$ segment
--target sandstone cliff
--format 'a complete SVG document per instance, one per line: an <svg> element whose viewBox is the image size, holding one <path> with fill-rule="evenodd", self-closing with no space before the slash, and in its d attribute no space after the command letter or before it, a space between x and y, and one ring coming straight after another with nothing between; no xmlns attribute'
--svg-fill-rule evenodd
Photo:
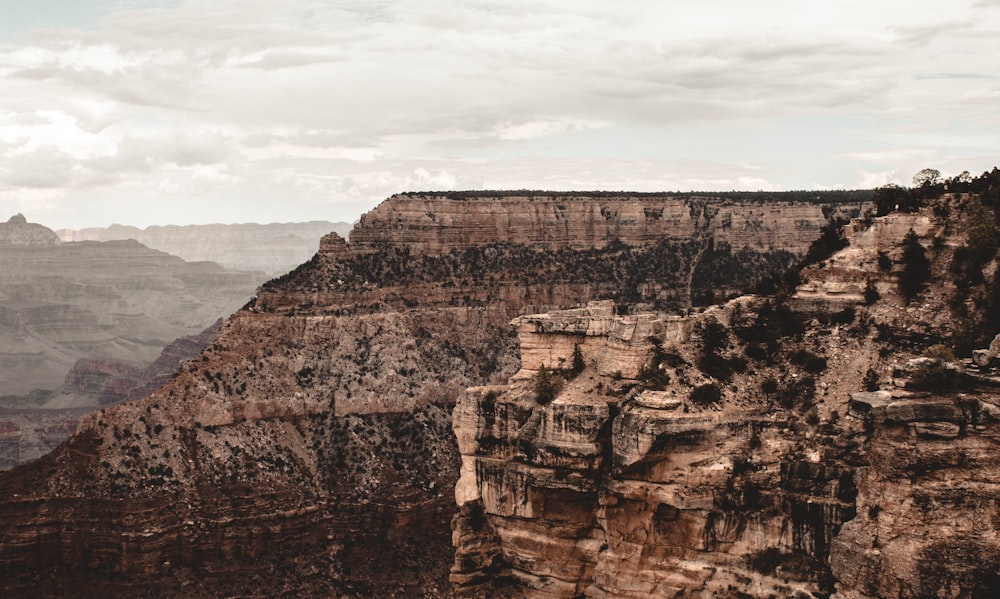
<svg viewBox="0 0 1000 599"><path fill-rule="evenodd" d="M72 439L39 461L0 476L0 569L13 574L1 582L6 595L65 594L69 588L100 594L150 594L160 596L290 595L305 596L450 596L448 572L454 560L449 526L461 461L451 426L453 407L468 387L502 383L519 370L517 338L509 322L518 315L598 301L627 322L651 320L634 313L636 304L680 307L737 292L786 267L802 254L827 218L822 204L791 204L781 208L786 220L763 221L763 244L725 232L769 207L733 206L731 220L703 207L696 218L686 198L624 198L604 194L576 197L567 231L585 230L605 208L602 224L618 228L614 239L572 233L549 242L545 219L505 230L479 228L464 241L428 226L403 195L390 198L352 232L350 245L334 235L324 238L316 256L294 271L263 286L255 301L226 321L214 342L164 387L150 395L88 416ZM526 208L523 197L434 200L438 221L463 224L469 203L483 202L499 221ZM638 207L686 214L700 224L679 236L661 238L627 224ZM579 446L565 464L583 466L592 441L564 426ZM576 504L566 486L566 530L590 507ZM621 365L645 348L629 348L622 333ZM602 400L592 402L591 421L610 408ZM492 581L482 593L492 595L503 582Z"/></svg>
<svg viewBox="0 0 1000 599"><path fill-rule="evenodd" d="M835 204L793 202L776 198L765 201L742 201L695 195L675 196L666 194L604 195L528 193L524 195L480 195L471 192L460 195L404 194L394 196L362 217L350 234L350 243L364 246L385 243L404 246L415 252L439 253L450 250L499 243L521 244L553 250L603 248L616 242L635 247L710 238L718 244L764 251L782 250L800 255L817 236L818 230L827 220L819 215L858 215L863 201Z"/></svg>
<svg viewBox="0 0 1000 599"><path fill-rule="evenodd" d="M848 248L803 271L797 287L774 298L747 296L685 317L645 314L618 315L608 303L517 318L522 369L506 384L475 387L461 398L453 417L463 463L455 495L460 509L452 528L457 553L451 580L470 589L508 578L518 580L527 597L843 597L993 597L999 593L1000 543L996 533L1000 380L994 373L952 364L941 341L957 346L964 337L956 315L974 318L970 305L987 306L985 325L1000 306L995 258L970 264L976 197L955 194L913 213L896 213L847 226ZM905 240L912 229L929 255L931 283L912 300L900 294L898 281L907 275Z"/></svg>

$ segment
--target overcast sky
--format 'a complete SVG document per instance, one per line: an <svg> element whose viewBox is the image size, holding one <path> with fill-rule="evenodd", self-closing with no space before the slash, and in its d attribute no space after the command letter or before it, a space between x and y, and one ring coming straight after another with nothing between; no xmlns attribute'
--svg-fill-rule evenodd
<svg viewBox="0 0 1000 599"><path fill-rule="evenodd" d="M0 0L0 221L17 212L53 228L132 224L353 220L391 194L407 190L502 189L685 191L854 188L909 181L914 172L930 166L950 175L1000 166L1000 0L835 1L747 0L402 1L222 0L172 1Z"/></svg>

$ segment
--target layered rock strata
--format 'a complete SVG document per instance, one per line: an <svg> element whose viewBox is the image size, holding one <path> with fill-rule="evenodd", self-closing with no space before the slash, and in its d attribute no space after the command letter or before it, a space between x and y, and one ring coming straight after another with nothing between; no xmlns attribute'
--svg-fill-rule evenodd
<svg viewBox="0 0 1000 599"><path fill-rule="evenodd" d="M787 300L747 296L684 318L652 314L618 315L608 303L517 318L522 368L507 384L473 387L454 410L454 425L463 464L455 495L459 508L453 527L456 560L450 577L457 586L470 588L513 577L529 597L835 597L846 599L885 597L991 597L999 593L1000 543L995 519L1000 475L995 458L1000 427L1000 380L992 373L951 365L940 341L959 338L950 313L968 293L953 282L966 244L964 219L971 198L947 196L921 211L854 223L845 230L852 245L802 272L802 281ZM930 255L932 285L912 300L899 295L896 282L905 268L903 239L912 229ZM995 261L982 264L984 285L997 287Z"/></svg>
<svg viewBox="0 0 1000 599"><path fill-rule="evenodd" d="M0 438L0 470L5 470L41 457L56 448L74 432L85 415L98 408L146 396L161 387L173 378L184 361L194 357L207 347L217 334L222 323L221 319L212 326L197 335L183 337L167 345L156 360L144 368L134 363L118 360L91 358L80 358L67 375L63 387L53 391L37 391L26 396L3 398L9 403L19 400L15 406L0 410L0 428L5 432Z"/></svg>
<svg viewBox="0 0 1000 599"><path fill-rule="evenodd" d="M779 196L769 201L740 201L708 196L673 196L668 194L604 195L596 197L584 194L542 192L519 194L481 195L471 192L463 195L403 194L394 196L362 217L350 234L351 244L368 245L385 242L406 246L415 252L433 253L494 243L515 243L550 249L579 249L602 248L617 242L633 246L653 245L665 241L677 242L708 235L717 243L766 251L782 250L801 255L818 234L818 230L830 217L859 215L863 200L844 203L815 203L784 201Z"/></svg>
<svg viewBox="0 0 1000 599"><path fill-rule="evenodd" d="M724 389L725 403L703 406L691 400L691 389L709 380L690 365L698 361L694 332L703 321L757 305L750 300L683 319L648 315L615 316L610 304L595 304L585 309L517 319L522 349L522 369L507 386L474 387L455 409L454 425L462 457L462 474L455 491L462 514L482 512L480 531L499 540L484 555L482 539L459 517L455 526L456 562L451 579L460 586L508 574L521 581L528 597L572 597L775 596L822 592L830 541L855 512L852 461L858 457L858 439L839 438L831 431L799 431L793 414L774 413L764 403L740 396L739 389L757 379L749 376ZM535 380L541 366L566 363L578 347L587 366L551 403L539 404ZM671 384L661 389L644 389L640 376L658 346L678 364L670 370ZM788 563L789 573L776 576L773 568Z"/></svg>
<svg viewBox="0 0 1000 599"><path fill-rule="evenodd" d="M518 371L518 348L510 320L523 314L610 298L623 313L629 301L686 303L718 291L718 278L731 279L721 292L734 291L786 266L807 248L807 241L772 252L714 240L724 223L707 217L692 238L659 241L624 232L612 243L553 249L540 229L501 234L477 229L474 243L443 247L397 196L376 209L402 230L426 230L395 243L393 230L360 224L349 245L335 236L325 237L316 256L298 269L263 286L255 300L226 321L214 342L160 391L89 416L69 441L44 459L0 476L0 569L14 574L1 582L7 596L63 592L68 581L85 582L94 594L132 592L171 596L222 595L449 596L448 570L453 560L449 524L461 461L451 428L452 408L470 386L500 383ZM789 207L814 233L826 220L822 206ZM483 200L499 218L524 208L522 198ZM600 195L574 200L600 208L632 205L619 198ZM440 204L436 216L460 221L461 205ZM602 399L589 407L595 417L608 408ZM679 201L664 197L659 204L666 213Z"/></svg>

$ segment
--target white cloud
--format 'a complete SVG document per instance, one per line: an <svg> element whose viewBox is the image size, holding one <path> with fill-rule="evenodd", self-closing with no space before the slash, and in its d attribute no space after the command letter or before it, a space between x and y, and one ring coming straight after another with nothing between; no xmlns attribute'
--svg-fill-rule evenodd
<svg viewBox="0 0 1000 599"><path fill-rule="evenodd" d="M13 207L16 188L53 190L44 206L87 198L95 219L121 220L98 207L104 194L109 212L128 194L170 194L172 205L185 210L184 193L201 209L214 196L221 211L243 202L242 220L269 213L273 201L308 218L354 218L352 213L408 186L663 189L803 188L822 180L848 186L927 166L945 169L968 159L970 172L997 160L1000 115L995 57L1000 55L1000 15L995 2L837 2L820 4L773 0L751 3L716 0L623 3L535 1L403 2L181 0L169 3L126 3L108 11L96 26L38 28L0 42L0 143L1 211ZM45 160L61 168L46 175Z"/></svg>

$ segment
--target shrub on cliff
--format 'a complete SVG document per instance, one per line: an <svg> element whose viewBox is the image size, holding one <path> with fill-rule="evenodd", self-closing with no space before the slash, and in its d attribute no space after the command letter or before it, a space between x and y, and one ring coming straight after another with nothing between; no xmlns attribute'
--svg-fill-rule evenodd
<svg viewBox="0 0 1000 599"><path fill-rule="evenodd" d="M926 357L943 362L958 363L958 360L951 348L948 347L943 344L938 343L930 346L923 351L923 356Z"/></svg>
<svg viewBox="0 0 1000 599"><path fill-rule="evenodd" d="M734 372L744 372L747 364L746 360L739 356L725 357L721 352L729 347L729 333L724 325L713 317L708 317L704 322L699 324L697 329L702 338L702 346L701 355L698 361L698 368L710 377L726 382L730 380Z"/></svg>
<svg viewBox="0 0 1000 599"><path fill-rule="evenodd" d="M937 359L933 359L921 364L912 374L906 385L908 389L937 392L969 387L969 378L955 366Z"/></svg>
<svg viewBox="0 0 1000 599"><path fill-rule="evenodd" d="M792 364L800 366L806 371L817 375L827 369L827 362L826 358L815 354L805 349L800 349L790 353L789 360Z"/></svg>
<svg viewBox="0 0 1000 599"><path fill-rule="evenodd" d="M843 232L843 228L847 223L846 219L836 218L829 222L821 228L821 232L820 237L813 241L808 250L802 264L804 265L817 263L828 258L836 252L846 247L849 243L846 239Z"/></svg>
<svg viewBox="0 0 1000 599"><path fill-rule="evenodd" d="M864 301L866 305L874 305L881 297L876 285L872 279L867 279L864 291Z"/></svg>
<svg viewBox="0 0 1000 599"><path fill-rule="evenodd" d="M693 389L690 396L690 400L694 403L700 405L708 405L714 403L718 403L722 397L722 391L720 387L717 383L706 383Z"/></svg>
<svg viewBox="0 0 1000 599"><path fill-rule="evenodd" d="M575 344L572 356L571 368L571 372L573 376L579 375L585 369L586 365L579 344Z"/></svg>
<svg viewBox="0 0 1000 599"><path fill-rule="evenodd" d="M542 364L536 373L533 379L533 387L535 394L535 398L538 403L544 405L552 402L562 389L563 383L562 379L543 364Z"/></svg>
<svg viewBox="0 0 1000 599"><path fill-rule="evenodd" d="M993 212L983 204L977 197L970 204L969 227L966 244L970 257L978 268L982 268L997 252L1000 247L1000 232L997 225L997 219Z"/></svg>
<svg viewBox="0 0 1000 599"><path fill-rule="evenodd" d="M663 367L668 361L667 353L663 350L661 341L653 336L648 339L653 343L653 351L651 356L648 361L644 364L638 375L638 379L646 389L657 390L663 390L670 382L670 377Z"/></svg>
<svg viewBox="0 0 1000 599"><path fill-rule="evenodd" d="M718 321L715 317L710 316L702 322L698 324L697 329L701 336L702 340L702 350L704 354L713 353L717 352L728 347L729 341L729 335L724 325Z"/></svg>
<svg viewBox="0 0 1000 599"><path fill-rule="evenodd" d="M757 311L755 322L749 325L736 328L735 335L746 344L746 355L755 360L762 360L772 364L775 355L781 350L784 343L783 339L789 337L800 337L805 328L802 317L788 308L785 304L778 302L765 301Z"/></svg>
<svg viewBox="0 0 1000 599"><path fill-rule="evenodd" d="M776 399L781 406L787 409L797 408L801 412L806 412L815 405L815 397L816 383L814 378L810 376L806 376L793 379L783 387L779 389L776 395Z"/></svg>
<svg viewBox="0 0 1000 599"><path fill-rule="evenodd" d="M866 373L862 381L862 386L863 390L870 392L878 391L880 387L880 378L877 371L872 368L869 368Z"/></svg>
<svg viewBox="0 0 1000 599"><path fill-rule="evenodd" d="M902 242L903 250L902 260L903 268L899 275L898 286L900 293L908 303L920 293L931 274L930 263L916 233L911 228Z"/></svg>

